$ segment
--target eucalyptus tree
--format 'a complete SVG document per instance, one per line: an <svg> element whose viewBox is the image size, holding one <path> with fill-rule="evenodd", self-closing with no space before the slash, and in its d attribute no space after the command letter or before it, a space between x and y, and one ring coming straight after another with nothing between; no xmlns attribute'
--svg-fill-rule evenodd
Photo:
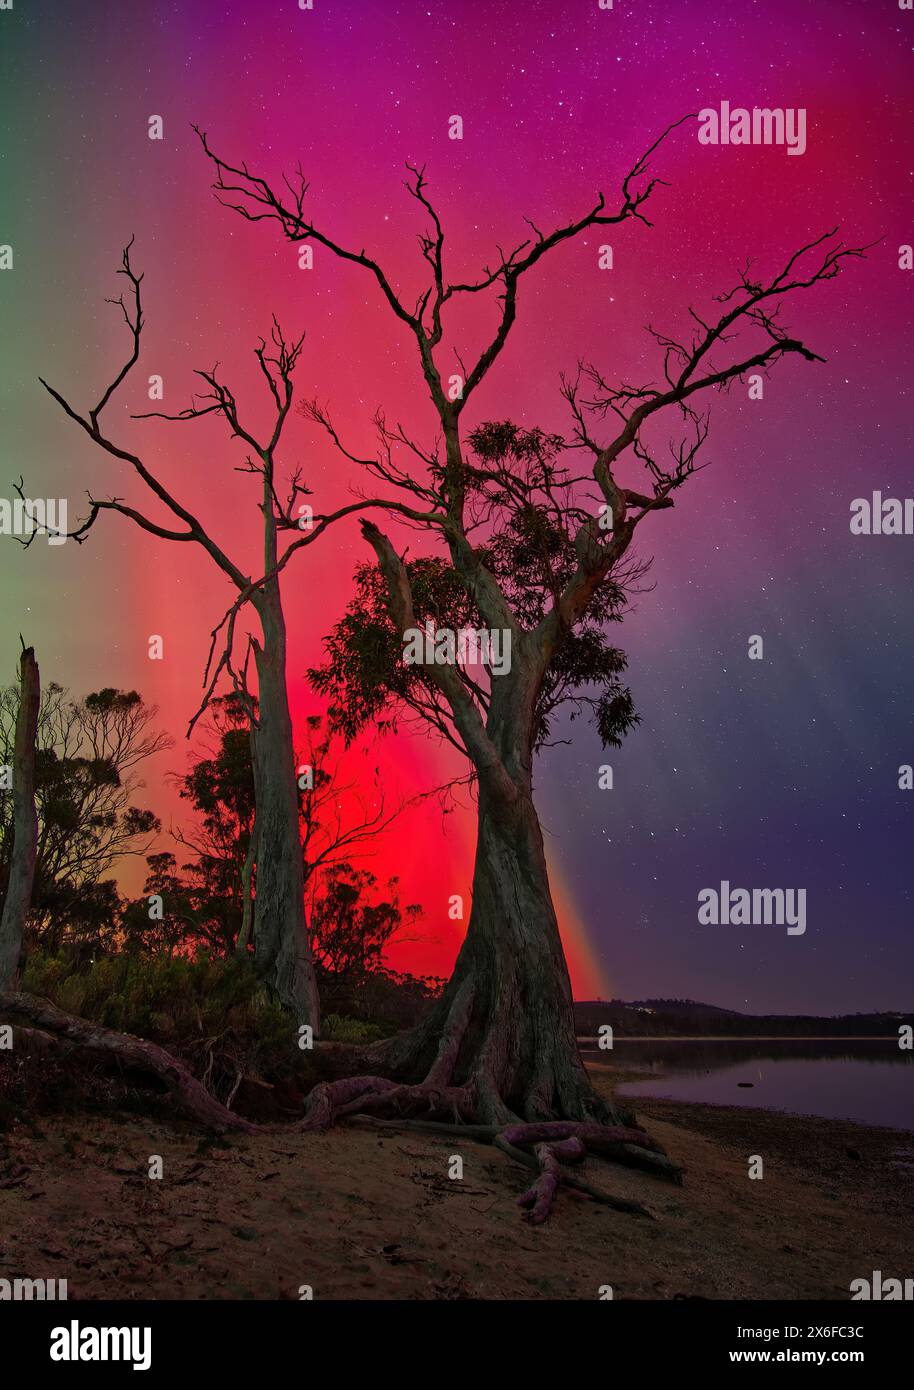
<svg viewBox="0 0 914 1390"><path fill-rule="evenodd" d="M583 363L561 386L570 414L572 459L588 458L586 477L537 429L502 421L466 429L466 410L495 367L517 322L520 287L558 247L593 229L647 221L646 207L661 180L649 177L650 160L673 125L630 168L612 208L602 192L581 215L546 233L528 220L529 235L468 280L449 277L443 221L429 196L425 170L408 164L407 188L425 218L418 240L426 279L414 303L406 300L374 255L343 243L307 207L309 187L301 168L277 184L215 153L205 133L198 131L220 201L249 221L271 224L291 243L313 243L373 279L399 330L415 343L418 408L431 399L439 438L430 448L378 411L379 452L364 458L345 444L328 409L313 401L306 409L345 456L396 491L400 521L425 535L432 556L406 559L388 533L364 518L361 528L376 557L377 576L361 573L356 601L332 635L322 681L344 725L386 716L396 701L457 744L475 773L479 815L471 917L452 978L428 1020L385 1055L402 1086L363 1076L315 1097L315 1124L354 1109L429 1106L489 1124L618 1121L623 1117L592 1086L576 1047L570 989L534 798L534 757L558 696L580 697L590 680L609 684L593 703L603 740L616 740L635 719L628 692L617 681L623 665L593 635L623 605L626 586L641 569L632 547L644 521L674 505L675 494L696 472L709 427L701 401L792 356L811 363L823 360L779 321L783 301L834 276L861 249L845 247L832 231L799 248L769 279L755 280L748 268L709 314L691 308L687 338L654 333L662 365L658 380L637 387L613 380L600 367ZM402 658L417 631L436 620L443 606L510 642L511 663L471 671L450 658L405 666ZM482 349L450 375L442 363L447 313L455 303L487 295L494 305L494 326ZM670 455L658 451L658 433L665 433ZM552 1159L542 1152L543 1183Z"/></svg>
<svg viewBox="0 0 914 1390"><path fill-rule="evenodd" d="M267 985L300 1022L319 1030L319 1004L306 920L293 730L287 686L287 633L281 583L286 566L299 551L315 542L333 522L366 504L357 501L327 514L316 514L304 499L311 494L298 469L291 474L285 496L280 495L278 455L294 397L293 380L305 338L287 339L274 316L269 341L262 339L253 352L271 402L271 423L266 431L255 433L229 385L219 377L217 368L196 372L206 388L175 416L156 410L136 417L185 422L215 415L248 451L240 470L253 476L258 484L252 509L257 509L262 568L254 575L215 538L211 528L182 501L148 459L109 432L103 415L140 360L145 317L142 304L142 275L135 272L131 262L132 239L123 253L119 274L126 278L129 288L113 302L120 308L128 328L130 350L93 407L79 408L42 378L42 383L65 413L97 447L124 466L161 509L161 520L118 497L90 498L88 515L69 536L82 543L103 513L114 512L162 541L199 546L226 578L236 595L212 633L201 706L190 722L190 731L213 697L223 676L246 704L251 719L256 817L256 895L253 918L255 962ZM255 612L261 633L247 635L242 656L236 656L236 630L250 606ZM256 700L248 685L251 655L257 676ZM209 467L203 454L200 468Z"/></svg>
<svg viewBox="0 0 914 1390"><path fill-rule="evenodd" d="M568 699L593 708L603 741L617 741L637 719L622 677L625 659L609 644L602 624L622 614L627 591L644 569L635 545L646 519L674 507L675 495L697 472L710 425L703 401L794 356L811 364L824 360L781 323L781 307L804 290L832 279L865 249L845 246L832 230L800 247L768 278L757 279L748 266L709 312L690 307L687 335L653 333L661 363L656 380L634 386L587 362L560 384L571 418L569 440L506 420L464 426L465 409L497 363L517 322L520 285L556 248L592 228L640 221L660 180L648 177L650 159L672 127L627 172L613 211L601 192L584 214L545 234L529 220L530 235L471 279L454 280L446 270L445 235L422 169L410 166L407 187L427 219L419 241L427 282L411 307L373 256L340 243L304 209L309 187L301 170L278 186L218 156L200 133L220 199L249 221L273 223L290 242L313 242L372 277L399 328L416 343L420 401L432 400L439 440L427 447L378 412L379 452L364 458L345 445L328 409L313 401L304 408L346 458L393 491L394 497L360 505L380 506L427 541L429 554L411 558L373 521L360 522L377 569L358 575L356 599L330 636L327 662L316 677L330 695L339 727L393 719L398 705L456 743L473 770L479 818L471 916L453 975L429 1016L416 1029L372 1051L368 1072L318 1084L307 1100L304 1129L320 1129L353 1112L421 1113L437 1127L468 1125L538 1171L521 1203L535 1222L547 1217L561 1180L626 1211L644 1209L598 1190L563 1167L592 1151L677 1178L679 1171L648 1135L594 1089L576 1048L570 984L549 883L534 790L535 757L557 706ZM102 436L97 418L131 363L83 418L52 393L98 443L133 466L187 529L176 533L129 512L135 521L167 539L199 541L222 567L232 564L136 457ZM441 362L448 305L474 296L490 296L496 323L482 349L448 377ZM470 670L451 634L439 652L437 619L460 616L499 641L510 660L483 659ZM213 636L227 629L220 665L231 671L233 620L249 601L256 608L300 539L255 580L227 569L239 596ZM179 418L218 410L240 434L232 394L205 373L212 399ZM41 1026L75 1037L79 1027L20 997L14 1008ZM268 528L295 524L276 510L262 446L258 446ZM432 660L415 661L421 632L432 633ZM125 507L96 501L84 532L104 506ZM126 1040L107 1038L105 1045L123 1053ZM237 1117L222 1115L217 1122L235 1128Z"/></svg>

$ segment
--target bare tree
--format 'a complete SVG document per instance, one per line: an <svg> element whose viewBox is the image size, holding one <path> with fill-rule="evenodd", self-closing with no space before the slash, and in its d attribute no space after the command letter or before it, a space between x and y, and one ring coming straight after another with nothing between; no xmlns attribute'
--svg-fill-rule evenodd
<svg viewBox="0 0 914 1390"><path fill-rule="evenodd" d="M161 523L117 497L91 498L88 516L71 535L81 543L103 511L114 511L161 540L201 546L238 594L213 632L204 678L204 697L189 729L205 710L223 674L248 701L251 714L257 832L256 896L253 927L257 967L280 1001L318 1032L319 1008L305 914L295 775L293 733L286 681L286 628L280 585L282 572L296 553L317 540L332 522L367 504L358 501L327 514L306 516L302 500L310 491L296 470L284 500L279 496L276 458L293 399L292 379L305 339L287 340L274 317L269 343L262 339L254 352L273 404L272 429L260 438L245 424L232 389L218 377L216 368L196 372L207 389L175 416L153 411L137 417L187 422L215 414L249 450L243 469L259 480L264 564L262 574L252 577L220 546L200 520L170 491L143 458L107 434L101 416L140 358L144 316L141 300L142 274L135 273L131 263L132 240L124 250L119 274L125 277L130 288L113 302L121 309L130 334L131 351L92 409L80 410L42 378L42 383L67 415L101 449L128 466L179 525ZM248 634L243 660L235 659L237 619L248 604L257 612L261 638ZM251 653L257 671L257 709L249 695L247 679Z"/></svg>
<svg viewBox="0 0 914 1390"><path fill-rule="evenodd" d="M12 771L13 813L13 848L7 891L0 920L0 991L15 988L19 973L23 936L32 898L38 842L38 819L35 800L36 770L36 739L40 702L40 675L33 648L23 648L20 663L20 699L15 735L14 759Z"/></svg>
<svg viewBox="0 0 914 1390"><path fill-rule="evenodd" d="M247 220L272 222L290 242L314 242L372 275L394 316L416 340L422 382L436 410L443 448L421 449L401 427L391 429L379 414L381 445L377 458L360 458L343 444L326 410L314 404L310 414L348 458L402 492L421 513L400 513L442 544L449 565L487 629L511 633L513 656L510 673L495 675L481 692L453 664L431 665L424 674L434 724L448 726L471 761L478 781L479 825L470 924L450 983L429 1021L398 1045L390 1062L410 1084L396 1092L366 1077L314 1098L315 1124L349 1110L443 1103L464 1118L506 1125L520 1117L542 1128L541 1183L529 1198L539 1220L547 1212L554 1186L554 1154L547 1141L572 1137L575 1121L619 1123L621 1116L594 1091L576 1048L569 981L547 877L542 835L533 800L533 758L544 693L561 653L607 587L622 576L637 529L648 515L672 506L675 492L693 474L708 425L694 404L700 393L718 391L793 354L811 362L823 360L780 325L779 310L784 298L834 277L848 258L862 255L828 233L798 250L770 280L755 280L747 267L735 289L720 297L720 312L706 318L690 309L693 331L688 343L656 333L664 357L664 382L644 386L610 385L596 368L584 367L562 387L573 416L576 446L593 456L589 479L598 502L579 501L573 536L574 566L560 577L542 614L524 623L517 594L491 564L485 520L472 512L475 499L503 517L539 511L548 522L556 506L547 477L530 486L508 451L473 464L465 452L461 416L499 357L515 324L520 283L553 249L590 228L646 220L644 208L660 180L646 177L651 157L675 126L668 128L624 177L615 212L601 192L585 214L546 234L528 220L530 235L506 255L502 250L476 279L456 283L446 277L443 224L428 194L424 169L409 166L408 190L428 220L418 239L430 281L409 308L375 258L342 245L304 210L309 187L300 168L278 190L244 164L231 164L214 153L204 132L197 132L214 169L217 198ZM496 301L496 329L473 362L460 364L463 389L450 392L436 354L444 338L444 311L451 301L490 292ZM388 616L400 636L419 625L409 567L388 536L365 519L361 524L384 578ZM662 415L682 421L685 436L671 444L672 459L662 463L650 442L650 424ZM626 488L616 470L629 461L643 468L647 483ZM743 328L758 338L754 346L733 345Z"/></svg>

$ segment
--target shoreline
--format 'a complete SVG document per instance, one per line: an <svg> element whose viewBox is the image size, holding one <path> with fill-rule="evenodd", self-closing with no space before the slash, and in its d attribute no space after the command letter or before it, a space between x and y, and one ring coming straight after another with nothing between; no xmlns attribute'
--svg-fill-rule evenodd
<svg viewBox="0 0 914 1390"><path fill-rule="evenodd" d="M623 1042L763 1042L767 1043L780 1042L877 1042L899 1044L897 1035L878 1036L838 1035L829 1036L807 1035L659 1035L640 1036L614 1035L614 1045ZM592 1044L599 1050L611 1051L614 1049L599 1049L599 1037L577 1037L578 1047Z"/></svg>
<svg viewBox="0 0 914 1390"><path fill-rule="evenodd" d="M766 1114L776 1116L785 1121L803 1120L820 1121L831 1124L854 1126L869 1130L908 1135L914 1141L914 1123L908 1128L894 1124L880 1124L871 1120L862 1120L847 1116L825 1116L809 1111L791 1111L772 1105L740 1105L725 1101L690 1100L641 1094L626 1094L619 1096L621 1100L638 1113L655 1104L730 1112L737 1114ZM626 1084L639 1079L633 1074L629 1076L616 1076L617 1083Z"/></svg>
<svg viewBox="0 0 914 1390"><path fill-rule="evenodd" d="M693 1099L680 1096L660 1096L651 1091L643 1091L639 1094L626 1092L618 1097L625 1107L638 1113L655 1102L670 1105L732 1111L738 1113L763 1113L780 1116L785 1122L804 1119L855 1125L884 1132L907 1133L914 1137L914 1114L910 1125L900 1124L896 1121L882 1123L873 1119L823 1115L813 1110L790 1110L776 1104L748 1104L735 1099ZM615 1092L622 1086L640 1086L645 1082L663 1084L665 1080L675 1081L679 1074L674 1066L649 1071L635 1064L634 1059L613 1058L612 1054L584 1050L582 1056L585 1066L594 1077L598 1077Z"/></svg>
<svg viewBox="0 0 914 1390"><path fill-rule="evenodd" d="M879 1269L897 1278L911 1275L910 1212L914 1197L914 1136L908 1131L770 1110L640 1098L634 1101L638 1118L685 1170L683 1187L672 1186L638 1170L587 1160L590 1179L613 1193L648 1205L654 1222L618 1213L563 1189L549 1223L534 1228L521 1221L515 1204L529 1177L495 1148L467 1139L341 1125L325 1134L263 1133L208 1146L187 1123L120 1112L40 1115L10 1124L0 1135L0 1276L42 1271L69 1281L70 1299L297 1299L301 1283L313 1285L315 1300L596 1299L601 1285L612 1284L615 1299L822 1299L849 1302L851 1281ZM616 1078L600 1066L592 1071L597 1088L609 1096ZM163 1156L163 1180L148 1181L148 1154ZM464 1159L463 1179L449 1180L449 1165L455 1152ZM763 1179L749 1180L749 1159L763 1157Z"/></svg>

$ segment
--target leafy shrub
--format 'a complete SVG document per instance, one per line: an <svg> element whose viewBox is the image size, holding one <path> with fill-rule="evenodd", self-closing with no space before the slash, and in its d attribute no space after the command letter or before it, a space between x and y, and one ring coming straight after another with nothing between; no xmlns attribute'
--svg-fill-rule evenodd
<svg viewBox="0 0 914 1390"><path fill-rule="evenodd" d="M128 953L98 959L75 970L68 959L35 952L28 959L22 989L48 999L62 1009L113 1030L134 1034L191 1056L203 1045L216 1044L244 1059L244 1069L261 1074L287 1075L300 1070L305 1056L298 1047L297 1031L279 1005L272 1001L248 964L232 959L214 959L201 953L196 959Z"/></svg>
<svg viewBox="0 0 914 1390"><path fill-rule="evenodd" d="M322 1037L338 1042L357 1044L368 1044L384 1037L388 1031L377 1024L346 1016L335 1014L329 1014L324 1017L322 1024Z"/></svg>

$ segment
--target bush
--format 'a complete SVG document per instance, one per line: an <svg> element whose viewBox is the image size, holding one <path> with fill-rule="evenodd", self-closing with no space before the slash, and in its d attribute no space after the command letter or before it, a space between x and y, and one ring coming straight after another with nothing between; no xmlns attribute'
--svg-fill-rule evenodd
<svg viewBox="0 0 914 1390"><path fill-rule="evenodd" d="M388 1030L374 1023L336 1014L329 1014L324 1017L322 1024L322 1037L332 1041L355 1044L367 1044L378 1040L387 1035Z"/></svg>
<svg viewBox="0 0 914 1390"><path fill-rule="evenodd" d="M126 951L88 961L66 952L49 953L38 950L29 955L22 983L22 990L47 999L66 1012L118 1032L132 1034L157 1043L182 1059L213 1095L252 1118L270 1120L300 1111L302 1097L319 1081L333 1079L343 1062L338 1051L300 1048L297 1022L269 996L250 962L201 954L193 957ZM441 982L378 971L364 973L357 979L323 974L320 983L328 1012L323 1019L322 1037L337 1043L363 1047L414 1023L426 1010ZM30 1076L43 1075L47 1104L53 1109L85 1103L141 1104L133 1094L138 1080L125 1073L118 1084L46 1058L41 1068L28 1068ZM22 1097L22 1075L5 1099L13 1114Z"/></svg>
<svg viewBox="0 0 914 1390"><path fill-rule="evenodd" d="M214 959L202 954L195 959L125 953L96 960L75 970L66 957L31 954L23 978L23 990L47 998L64 1010L116 1031L138 1035L182 1053L216 1040L244 1054L246 1070L287 1075L301 1067L302 1054L297 1044L297 1032L280 1006L270 1000L249 964L232 959Z"/></svg>

